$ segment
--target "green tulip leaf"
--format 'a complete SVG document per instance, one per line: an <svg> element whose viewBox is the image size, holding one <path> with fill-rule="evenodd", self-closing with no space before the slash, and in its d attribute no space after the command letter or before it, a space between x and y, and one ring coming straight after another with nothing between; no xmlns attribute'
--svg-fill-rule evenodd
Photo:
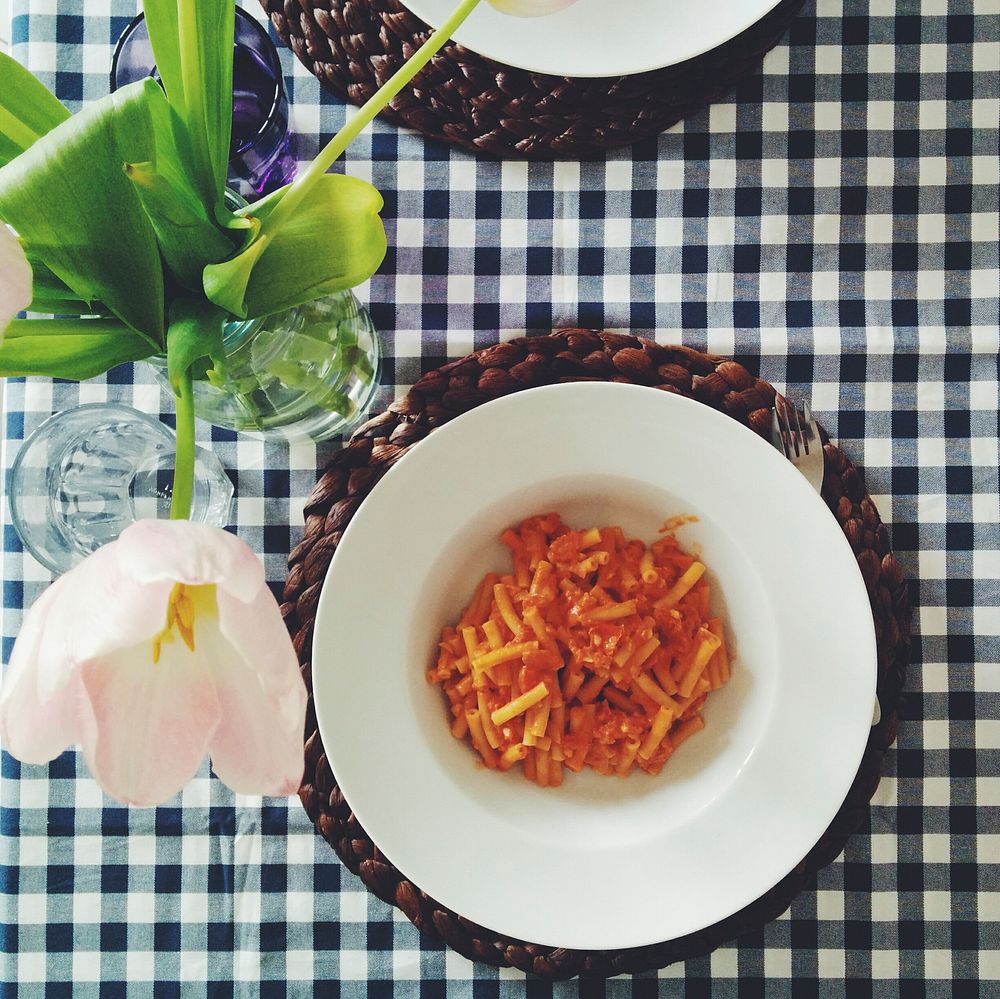
<svg viewBox="0 0 1000 999"><path fill-rule="evenodd" d="M246 231L252 228L251 222L236 215L224 206L216 206L214 200L222 191L205 197L195 182L197 174L187 128L160 88L148 93L156 152L155 162L128 164L126 173L134 185L156 234L160 249L168 268L185 289L201 292L201 276L205 265L227 259L246 239Z"/></svg>
<svg viewBox="0 0 1000 999"><path fill-rule="evenodd" d="M93 103L51 130L18 157L0 169L0 217L13 225L30 255L41 260L82 301L101 300L120 318L160 348L164 342L163 271L155 233L147 218L138 195L124 172L125 163L150 161L156 152L149 110L149 88L159 89L151 79L128 86Z"/></svg>
<svg viewBox="0 0 1000 999"><path fill-rule="evenodd" d="M186 201L200 206L199 217L215 222L221 228L231 230L248 230L252 228L251 221L236 215L225 206L221 189L202 189L196 182L197 172L188 129L170 103L158 87L156 93L150 92L150 107L156 147L155 171ZM224 257L234 252L231 242ZM244 234L240 233L239 238L243 240Z"/></svg>
<svg viewBox="0 0 1000 999"><path fill-rule="evenodd" d="M241 212L254 217L261 224L255 239L242 252L221 263L209 265L203 273L206 297L240 318L263 316L357 286L372 275L383 261L387 246L384 228L379 213L384 201L378 191L364 180L340 174L324 174L306 197L282 223L277 232L270 232L269 221L287 186Z"/></svg>
<svg viewBox="0 0 1000 999"><path fill-rule="evenodd" d="M34 320L16 320L9 325L0 345L0 377L31 375L76 380L85 380L103 373L119 364L144 359L155 352L149 340L117 320L86 319Z"/></svg>
<svg viewBox="0 0 1000 999"><path fill-rule="evenodd" d="M28 259L33 274L33 296L28 311L39 313L55 313L70 315L94 314L95 310L94 303L82 300L39 259L29 254Z"/></svg>
<svg viewBox="0 0 1000 999"><path fill-rule="evenodd" d="M221 261L231 256L235 248L233 240L207 216L205 209L190 186L183 183L178 187L151 163L126 165L126 174L133 184L152 227L167 267L183 287L191 291L201 290L202 271L207 264Z"/></svg>
<svg viewBox="0 0 1000 999"><path fill-rule="evenodd" d="M154 58L168 101L182 132L177 142L190 162L192 181L207 209L224 213L223 196L227 173L232 121L232 86L235 4L229 0L145 0L144 11Z"/></svg>
<svg viewBox="0 0 1000 999"><path fill-rule="evenodd" d="M180 395L184 376L187 372L206 366L197 364L207 358L218 364L224 363L223 328L228 316L223 310L201 298L179 298L172 303L170 311L170 323L167 333L167 360L168 376L175 395Z"/></svg>
<svg viewBox="0 0 1000 999"><path fill-rule="evenodd" d="M39 81L32 74L9 55L0 51L0 166L4 165L32 145L41 137L71 116L67 108Z"/></svg>

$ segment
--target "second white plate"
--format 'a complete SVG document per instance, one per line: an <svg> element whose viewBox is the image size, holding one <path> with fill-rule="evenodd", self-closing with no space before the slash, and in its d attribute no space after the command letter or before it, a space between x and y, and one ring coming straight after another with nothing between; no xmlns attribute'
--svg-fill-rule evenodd
<svg viewBox="0 0 1000 999"><path fill-rule="evenodd" d="M572 6L549 16L528 19L501 14L484 0L455 34L456 41L478 53L506 64L533 71L563 76L592 77L628 75L672 65L713 49L758 21L777 4L778 0L700 0L699 4L675 0L579 0ZM453 11L456 0L404 0L409 9L435 28Z"/></svg>

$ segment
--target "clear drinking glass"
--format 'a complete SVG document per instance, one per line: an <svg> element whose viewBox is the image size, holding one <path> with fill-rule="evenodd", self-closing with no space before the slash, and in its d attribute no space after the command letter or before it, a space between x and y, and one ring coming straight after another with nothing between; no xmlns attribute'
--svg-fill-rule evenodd
<svg viewBox="0 0 1000 999"><path fill-rule="evenodd" d="M234 38L233 97L233 118L229 170L229 185L248 198L262 196L288 183L296 174L294 135L289 128L288 100L285 93L279 55L267 32L256 19L237 7ZM140 13L130 24L117 43L111 67L111 90L151 76L159 82L144 16Z"/></svg>
<svg viewBox="0 0 1000 999"><path fill-rule="evenodd" d="M12 465L9 483L9 499L12 522L26 549L43 565L55 574L63 573L99 547L115 539L137 519L169 517L176 436L164 423L130 407L110 404L85 404L57 413L39 426L24 442ZM191 520L224 527L229 521L234 488L216 454L197 447Z"/></svg>

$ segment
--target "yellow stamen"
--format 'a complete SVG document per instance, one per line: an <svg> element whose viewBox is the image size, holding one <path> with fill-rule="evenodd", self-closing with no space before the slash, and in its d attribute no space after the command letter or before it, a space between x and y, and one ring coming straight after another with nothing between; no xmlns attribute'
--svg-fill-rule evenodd
<svg viewBox="0 0 1000 999"><path fill-rule="evenodd" d="M193 628L194 616L194 606L193 602L182 586L181 591L174 605L178 617L185 627L189 629Z"/></svg>
<svg viewBox="0 0 1000 999"><path fill-rule="evenodd" d="M196 586L176 582L169 595L166 613L165 627L153 637L152 648L152 656L154 664L159 662L163 644L174 641L174 629L191 652L196 652L194 628L196 613L201 603L201 611L211 613L215 606L215 584L207 584Z"/></svg>

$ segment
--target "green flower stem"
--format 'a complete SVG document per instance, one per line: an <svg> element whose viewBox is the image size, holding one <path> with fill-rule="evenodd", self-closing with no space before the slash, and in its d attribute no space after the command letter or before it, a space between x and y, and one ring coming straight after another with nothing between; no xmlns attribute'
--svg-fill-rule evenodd
<svg viewBox="0 0 1000 999"><path fill-rule="evenodd" d="M181 377L175 393L176 409L176 446L170 519L189 519L193 495L195 456L195 419L193 397L192 377L189 368Z"/></svg>
<svg viewBox="0 0 1000 999"><path fill-rule="evenodd" d="M197 168L214 177L214 165L209 147L207 134L203 128L189 126L202 120L204 116L194 114L194 106L205 99L204 89L205 85L197 52L197 37L199 29L194 3L179 3L177 13L177 21L181 78L183 82L183 101L186 111L185 115Z"/></svg>
<svg viewBox="0 0 1000 999"><path fill-rule="evenodd" d="M356 113L320 152L310 165L291 185L270 216L268 228L272 237L295 210L315 184L360 133L427 64L479 4L482 0L462 0L453 12L414 54L405 63Z"/></svg>

